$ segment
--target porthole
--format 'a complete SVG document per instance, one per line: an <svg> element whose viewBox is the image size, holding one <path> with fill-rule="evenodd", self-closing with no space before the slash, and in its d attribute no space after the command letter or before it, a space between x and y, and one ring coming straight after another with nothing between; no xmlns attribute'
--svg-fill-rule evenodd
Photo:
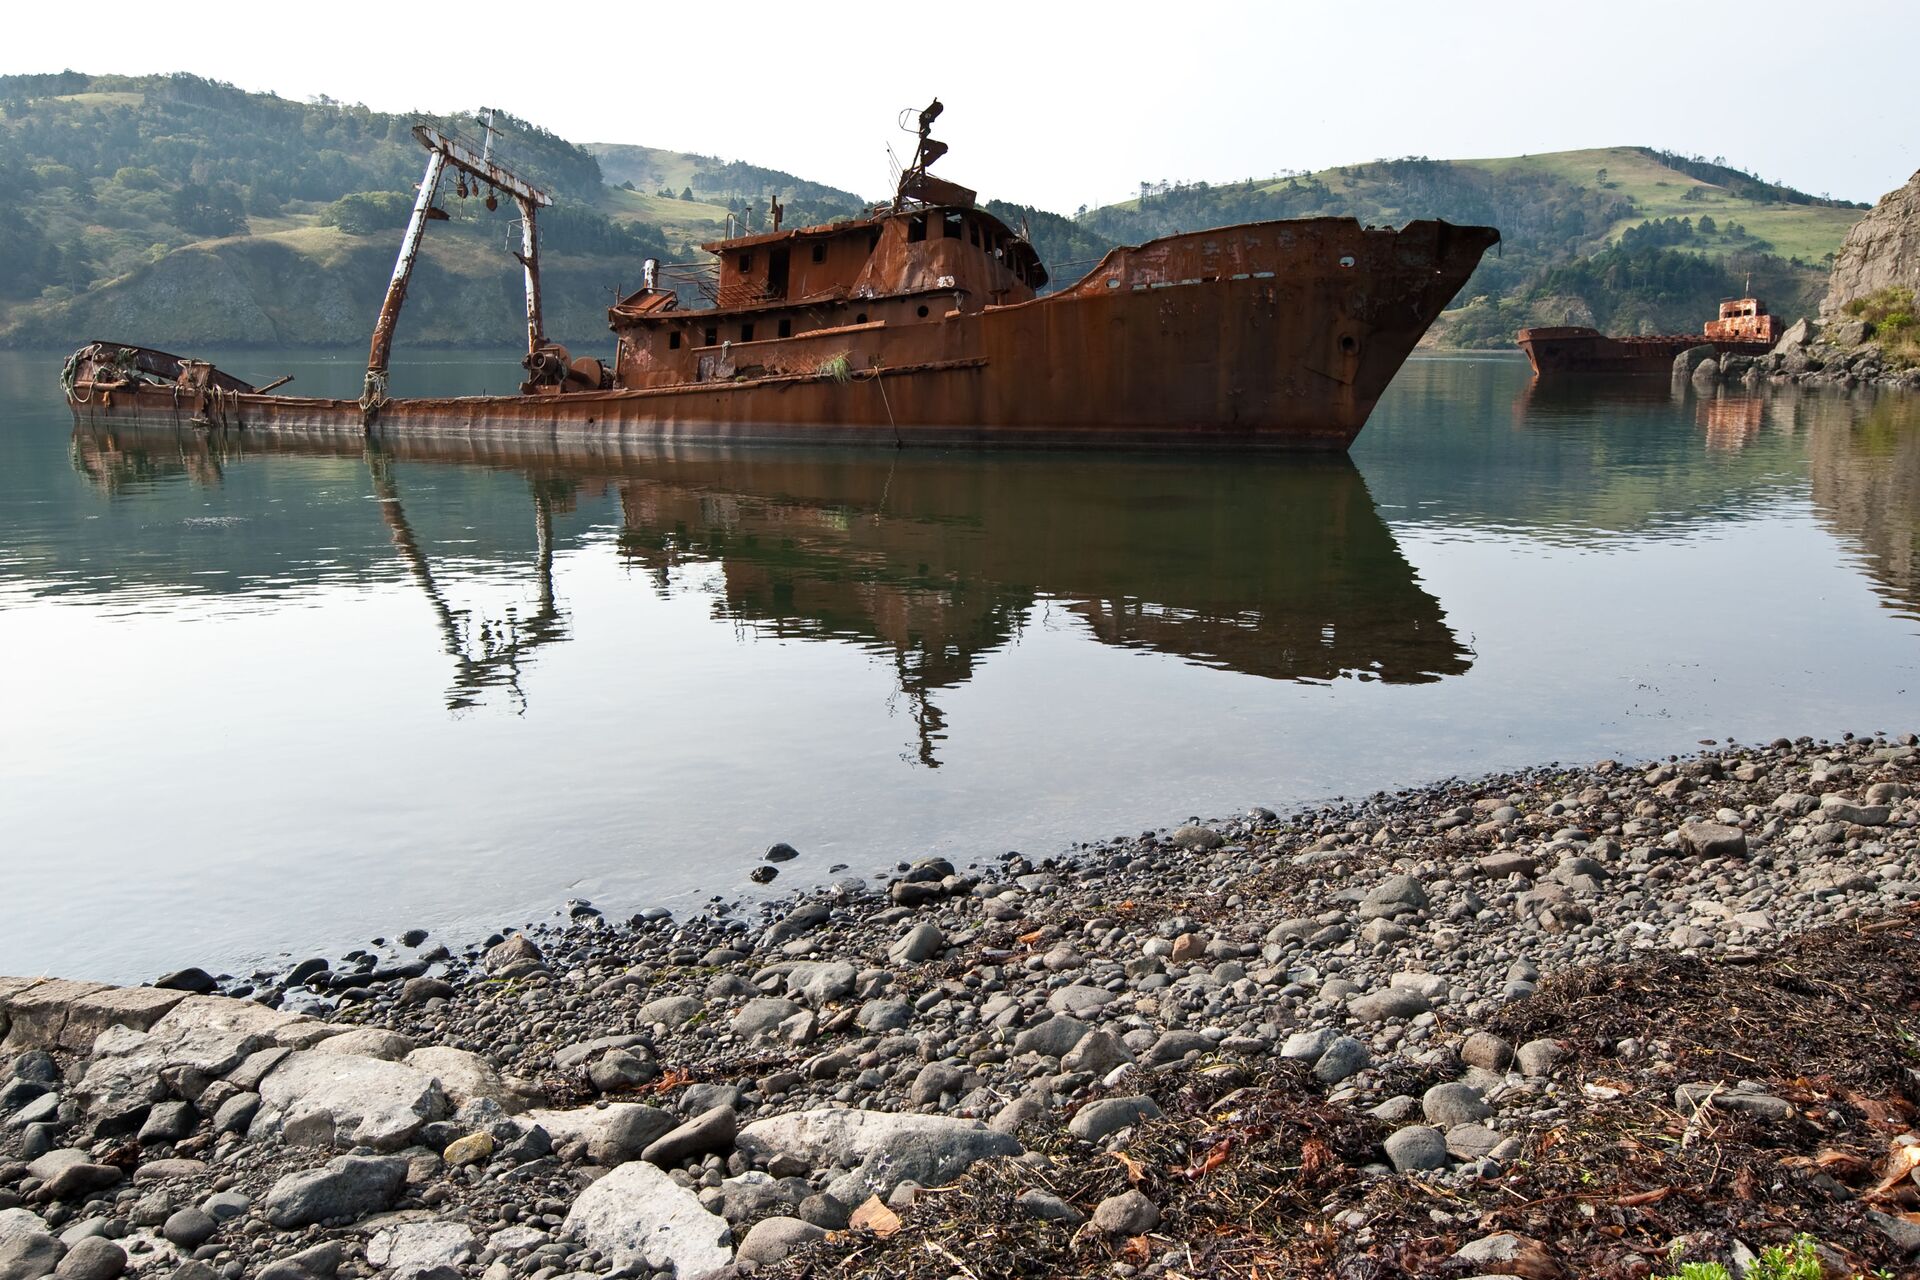
<svg viewBox="0 0 1920 1280"><path fill-rule="evenodd" d="M920 318L927 318L929 315L929 308L925 305L921 305L917 307L917 316Z"/></svg>
<svg viewBox="0 0 1920 1280"><path fill-rule="evenodd" d="M1339 260L1339 265L1344 268L1352 268L1356 262L1354 255L1342 255Z"/></svg>

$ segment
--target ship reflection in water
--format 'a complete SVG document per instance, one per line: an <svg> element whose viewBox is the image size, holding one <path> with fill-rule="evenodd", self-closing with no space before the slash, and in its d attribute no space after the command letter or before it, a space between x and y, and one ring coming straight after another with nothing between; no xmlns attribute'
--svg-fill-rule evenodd
<svg viewBox="0 0 1920 1280"><path fill-rule="evenodd" d="M971 680L984 658L1018 642L1024 628L1071 619L1102 643L1175 656L1192 663L1283 681L1422 683L1465 672L1472 661L1386 527L1360 473L1347 458L949 457L890 451L683 451L603 457L539 446L486 447L424 443L368 451L363 458L395 551L432 608L442 646L455 664L446 704L464 710L495 689L524 706L523 670L539 650L568 638L570 621L554 590L555 516L603 499L618 523L612 546L663 595L710 589L716 616L755 636L850 643L887 657L915 726L906 758L934 768L948 724L939 696ZM404 477L428 474L435 463L523 474L534 537L532 605L486 614L454 604L406 513ZM176 476L210 486L260 453L359 457L334 447L203 434L80 428L74 435L74 463L105 493Z"/></svg>

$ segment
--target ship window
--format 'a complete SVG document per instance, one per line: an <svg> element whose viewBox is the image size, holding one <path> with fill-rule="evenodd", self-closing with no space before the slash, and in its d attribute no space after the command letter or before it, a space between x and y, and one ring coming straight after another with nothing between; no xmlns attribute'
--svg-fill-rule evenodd
<svg viewBox="0 0 1920 1280"><path fill-rule="evenodd" d="M826 247L824 242L817 242L812 247L811 258L814 263L823 263L826 255Z"/></svg>
<svg viewBox="0 0 1920 1280"><path fill-rule="evenodd" d="M670 350L678 350L681 346L681 335L679 331L674 331L669 334L669 341L668 345Z"/></svg>
<svg viewBox="0 0 1920 1280"><path fill-rule="evenodd" d="M924 215L915 215L908 220L908 242L923 242L927 237L927 222Z"/></svg>
<svg viewBox="0 0 1920 1280"><path fill-rule="evenodd" d="M710 346L718 344L718 332L716 327L708 326L704 332L704 345Z"/></svg>
<svg viewBox="0 0 1920 1280"><path fill-rule="evenodd" d="M781 338L787 338L792 336L792 321L788 318L784 318L778 321L777 335Z"/></svg>
<svg viewBox="0 0 1920 1280"><path fill-rule="evenodd" d="M864 312L856 314L855 323L863 325L868 322L868 315Z"/></svg>
<svg viewBox="0 0 1920 1280"><path fill-rule="evenodd" d="M929 308L925 305L920 305L917 309L917 315L921 318L927 318L929 314Z"/></svg>
<svg viewBox="0 0 1920 1280"><path fill-rule="evenodd" d="M1356 260L1353 255L1343 255L1339 260L1339 265L1344 268L1350 268L1354 266Z"/></svg>
<svg viewBox="0 0 1920 1280"><path fill-rule="evenodd" d="M876 228L869 231L869 250L871 251L878 246L880 236L880 231Z"/></svg>
<svg viewBox="0 0 1920 1280"><path fill-rule="evenodd" d="M752 268L753 256L750 252L739 254L738 265L738 270L743 273L750 271Z"/></svg>
<svg viewBox="0 0 1920 1280"><path fill-rule="evenodd" d="M949 212L945 215L943 221L943 238L959 239L962 234L963 215Z"/></svg>
<svg viewBox="0 0 1920 1280"><path fill-rule="evenodd" d="M981 238L978 224L973 222L969 222L968 227L970 243L975 246L981 245Z"/></svg>
<svg viewBox="0 0 1920 1280"><path fill-rule="evenodd" d="M741 326L741 342L750 342L754 340L754 325L750 323L746 323Z"/></svg>

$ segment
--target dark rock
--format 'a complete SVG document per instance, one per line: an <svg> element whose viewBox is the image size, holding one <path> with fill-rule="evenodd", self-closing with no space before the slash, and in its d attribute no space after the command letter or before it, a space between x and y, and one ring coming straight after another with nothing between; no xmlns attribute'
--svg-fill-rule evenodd
<svg viewBox="0 0 1920 1280"><path fill-rule="evenodd" d="M694 1156L732 1151L738 1131L738 1116L731 1106L721 1105L704 1112L661 1136L645 1148L641 1158L663 1167L673 1167Z"/></svg>
<svg viewBox="0 0 1920 1280"><path fill-rule="evenodd" d="M202 968L191 967L164 975L152 984L158 989L186 991L197 994L211 994L217 990L217 981Z"/></svg>
<svg viewBox="0 0 1920 1280"><path fill-rule="evenodd" d="M793 860L799 856L798 851L787 843L781 842L774 844L767 849L764 855L764 860L768 862L781 863Z"/></svg>
<svg viewBox="0 0 1920 1280"><path fill-rule="evenodd" d="M196 1249L214 1236L218 1229L218 1225L210 1214L200 1208L191 1206L176 1211L166 1219L161 1229L162 1236L175 1245L188 1250Z"/></svg>

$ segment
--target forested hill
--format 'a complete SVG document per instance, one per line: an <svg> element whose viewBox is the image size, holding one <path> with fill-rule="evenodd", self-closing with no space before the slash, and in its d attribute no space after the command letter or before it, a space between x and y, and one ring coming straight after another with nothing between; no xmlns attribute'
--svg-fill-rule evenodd
<svg viewBox="0 0 1920 1280"><path fill-rule="evenodd" d="M324 99L299 103L190 76L100 76L72 72L0 78L0 320L0 344L59 346L102 335L171 346L357 344L366 341L423 161L407 117ZM1828 261L1864 208L1808 195L1715 161L1629 147L1490 160L1381 160L1324 171L1226 183L1142 183L1138 199L1067 216L996 200L986 206L1012 226L1026 226L1058 285L1077 279L1110 247L1173 232L1259 219L1341 214L1384 225L1430 216L1498 226L1505 237L1434 331L1441 342L1502 345L1525 323L1592 323L1617 331L1691 330L1748 280L1782 314L1815 309ZM605 309L614 289L636 285L643 257L690 260L728 225L763 229L769 195L780 196L792 226L860 213L860 197L772 167L628 144L577 144L501 111L499 156L557 197L541 222L549 331L566 343L605 343ZM401 329L402 342L511 346L524 331L509 201L488 212L481 193L452 189L441 200L451 217L429 233ZM471 136L479 127L469 114L430 121Z"/></svg>
<svg viewBox="0 0 1920 1280"><path fill-rule="evenodd" d="M1259 219L1336 215L1390 226L1423 216L1499 227L1504 243L1485 259L1434 337L1458 345L1509 345L1515 328L1538 323L1590 323L1614 332L1696 331L1723 297L1740 294L1749 282L1781 314L1816 311L1830 259L1867 206L1809 195L1717 162L1632 146L1485 160L1396 159L1232 183L1143 183L1137 200L1079 212L1077 225L1109 241L1132 243L1171 232Z"/></svg>
<svg viewBox="0 0 1920 1280"><path fill-rule="evenodd" d="M56 346L99 335L161 344L334 344L366 341L425 159L409 130L421 120L472 136L480 130L476 118L403 116L324 99L300 103L186 75L130 77L67 73L0 77L0 176L9 197L0 207L0 344ZM730 212L755 223L776 191L792 210L824 218L858 211L857 197L749 165L669 152L654 153L683 177L682 190L667 195L607 176L594 152L503 111L497 114L499 158L556 197L541 221L549 329L564 341L605 342L605 308L614 287L636 285L644 257L684 258L692 244L719 235ZM452 218L431 229L402 324L402 342L513 344L525 330L518 267L510 255L512 201L488 212L479 190L462 200L451 177L441 200Z"/></svg>

